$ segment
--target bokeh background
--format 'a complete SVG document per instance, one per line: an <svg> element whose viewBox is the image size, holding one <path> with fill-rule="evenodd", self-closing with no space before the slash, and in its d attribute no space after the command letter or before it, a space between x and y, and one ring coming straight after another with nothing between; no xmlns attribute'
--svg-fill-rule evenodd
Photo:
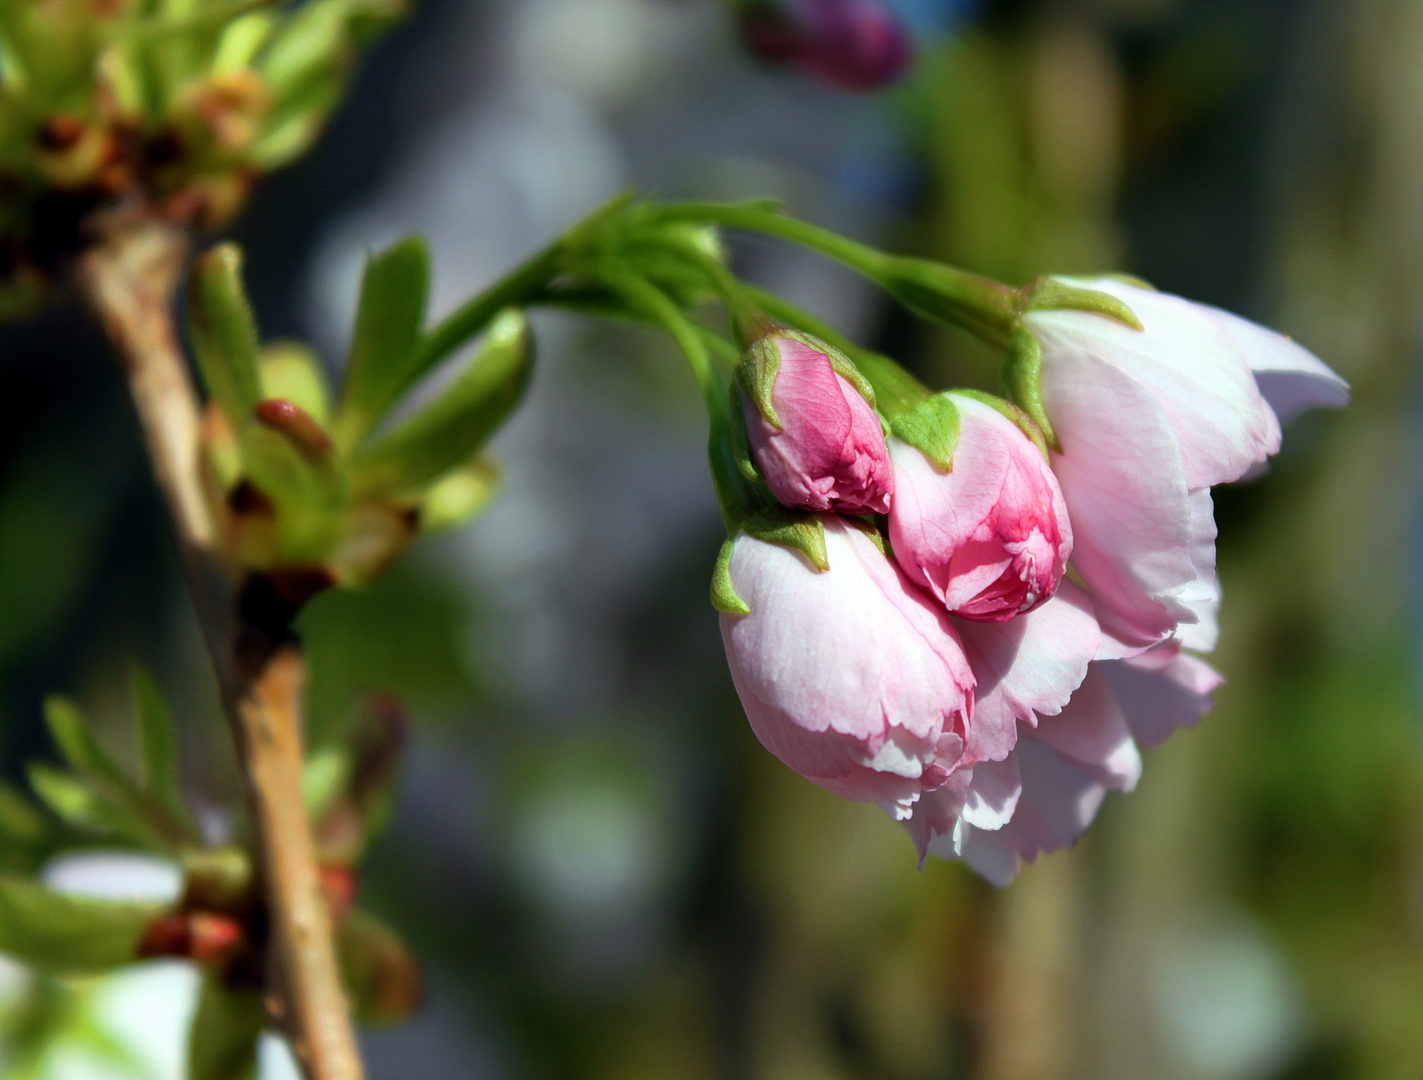
<svg viewBox="0 0 1423 1080"><path fill-rule="evenodd" d="M735 702L705 590L720 536L697 397L669 343L651 334L550 317L538 321L541 366L528 404L496 442L508 486L475 526L427 544L375 589L320 598L307 613L313 743L334 735L367 689L399 693L413 718L396 810L362 881L363 901L406 934L426 971L426 1006L408 1025L364 1036L375 1079L766 1080L1410 1080L1423 1075L1423 735L1419 706L1419 368L1423 307L1423 4L1417 0L904 0L921 51L912 75L888 93L859 98L759 67L737 47L725 6L712 0L419 0L414 17L373 53L328 135L307 160L268 182L236 229L264 333L309 338L337 364L365 251L415 230L431 238L438 315L626 184L674 197L780 197L798 214L896 250L944 258L1018 283L1045 271L1127 270L1169 290L1231 308L1296 336L1354 383L1353 408L1296 422L1268 477L1217 495L1225 601L1217 710L1150 755L1137 793L1110 797L1093 832L998 892L955 864L917 869L908 837L873 808L842 802L793 775L757 746ZM182 716L185 776L218 818L236 801L236 778L212 683L122 387L97 331L67 307L0 336L0 771L19 782L25 761L52 756L39 708L47 692L71 692L123 742L130 658L155 669ZM0 1043L7 1077L178 1079L192 973L163 962L74 990L35 1044L35 986L21 971L0 970ZM943 385L994 386L995 358L891 309L865 285L815 257L759 241L736 246L738 267ZM269 1046L263 1075L283 1075L281 1054Z"/></svg>

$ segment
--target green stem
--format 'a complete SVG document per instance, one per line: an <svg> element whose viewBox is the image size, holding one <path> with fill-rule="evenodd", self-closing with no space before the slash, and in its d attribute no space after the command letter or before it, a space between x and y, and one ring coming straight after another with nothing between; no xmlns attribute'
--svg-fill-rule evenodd
<svg viewBox="0 0 1423 1080"><path fill-rule="evenodd" d="M460 307L423 336L412 359L406 381L407 388L443 359L484 328L500 310L512 306L523 306L534 292L547 284L558 274L564 241L560 239L535 255L502 279Z"/></svg>
<svg viewBox="0 0 1423 1080"><path fill-rule="evenodd" d="M693 321L688 318L667 295L646 279L633 273L617 273L609 282L637 309L641 309L670 333L686 358L701 389L714 426L728 416L727 389L712 363L706 346Z"/></svg>
<svg viewBox="0 0 1423 1080"><path fill-rule="evenodd" d="M926 317L961 327L999 346L1007 343L1022 300L1019 291L994 280L933 261L891 255L785 214L762 204L733 205L691 202L667 204L657 211L664 220L713 222L724 226L781 238L815 250L844 264L881 285L903 303Z"/></svg>

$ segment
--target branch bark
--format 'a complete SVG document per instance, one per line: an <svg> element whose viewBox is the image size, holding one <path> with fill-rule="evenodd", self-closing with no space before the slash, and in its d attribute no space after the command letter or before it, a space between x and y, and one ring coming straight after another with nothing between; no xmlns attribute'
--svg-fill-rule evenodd
<svg viewBox="0 0 1423 1080"><path fill-rule="evenodd" d="M80 260L79 284L87 300L100 317L124 367L157 481L173 518L184 568L219 680L224 706L234 735L248 803L258 838L258 856L269 925L270 1012L286 1031L308 1080L361 1080L363 1071L335 957L330 914L321 890L312 837L301 796L304 660L290 623L299 605L284 598L268 579L255 575L240 583L214 553L215 526L203 491L199 453L200 415L197 396L174 324L174 297L190 247L187 231L141 215L102 222L102 239Z"/></svg>

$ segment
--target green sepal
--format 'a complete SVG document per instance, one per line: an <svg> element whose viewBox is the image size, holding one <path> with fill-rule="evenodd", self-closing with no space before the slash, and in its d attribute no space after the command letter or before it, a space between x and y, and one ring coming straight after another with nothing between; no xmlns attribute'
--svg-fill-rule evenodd
<svg viewBox="0 0 1423 1080"><path fill-rule="evenodd" d="M780 366L780 353L773 336L768 335L754 342L737 363L734 374L736 384L755 406L765 421L777 430L783 430L784 426L776 412L773 400L773 393Z"/></svg>
<svg viewBox="0 0 1423 1080"><path fill-rule="evenodd" d="M795 340L826 356L836 374L847 380L873 409L877 406L876 391L873 384L843 351L821 338L799 330L779 327L754 342L739 361L735 371L736 382L756 406L764 419L779 431L784 427L776 412L772 397L781 362L778 340L787 339Z"/></svg>
<svg viewBox="0 0 1423 1080"><path fill-rule="evenodd" d="M137 960L138 945L151 920L163 910L158 904L108 901L74 897L54 892L31 880L0 874L0 951L41 969L62 973L99 972Z"/></svg>
<svg viewBox="0 0 1423 1080"><path fill-rule="evenodd" d="M743 400L737 387L733 385L730 389L729 414L731 429L732 449L739 472L748 480L754 482L761 482L763 478L751 455L743 405Z"/></svg>
<svg viewBox="0 0 1423 1080"><path fill-rule="evenodd" d="M823 523L817 515L795 511L776 505L752 514L742 524L743 531L753 538L798 550L818 573L830 569Z"/></svg>
<svg viewBox="0 0 1423 1080"><path fill-rule="evenodd" d="M1021 324L1014 330L1012 346L1005 361L1002 378L1010 397L1037 425L1049 448L1060 452L1061 448L1046 412L1042 397L1042 347L1036 337Z"/></svg>
<svg viewBox="0 0 1423 1080"><path fill-rule="evenodd" d="M375 443L355 453L350 464L357 490L399 493L419 490L470 457L480 449L521 400L532 373L533 356L532 337L524 312L510 307L494 318L476 355L439 397Z"/></svg>
<svg viewBox="0 0 1423 1080"><path fill-rule="evenodd" d="M213 973L205 972L189 1036L187 1077L191 1080L252 1080L257 1074L258 1042L268 1023L267 1011L260 992L246 987L228 987Z"/></svg>
<svg viewBox="0 0 1423 1080"><path fill-rule="evenodd" d="M943 474L951 471L954 452L959 438L961 419L958 409L946 394L936 394L913 409L896 417L890 425L893 436L918 450Z"/></svg>
<svg viewBox="0 0 1423 1080"><path fill-rule="evenodd" d="M265 346L259 354L259 373L263 399L286 399L298 406L323 427L329 424L331 413L330 394L325 372L318 357L310 347L299 341L278 341Z"/></svg>
<svg viewBox="0 0 1423 1080"><path fill-rule="evenodd" d="M263 396L257 364L258 338L255 322L242 282L242 255L237 245L224 242L196 259L188 280L186 327L206 389L236 430Z"/></svg>
<svg viewBox="0 0 1423 1080"><path fill-rule="evenodd" d="M751 609L735 591L730 575L730 561L734 542L729 538L722 545L715 563L710 592L712 605L718 612L735 615L748 615Z"/></svg>
<svg viewBox="0 0 1423 1080"><path fill-rule="evenodd" d="M873 543L882 555L892 557L889 541L882 525L874 516L844 516L842 519L846 524L860 532Z"/></svg>
<svg viewBox="0 0 1423 1080"><path fill-rule="evenodd" d="M1121 272L1113 272L1101 276L1151 292L1159 292L1154 284L1134 275Z"/></svg>
<svg viewBox="0 0 1423 1080"><path fill-rule="evenodd" d="M1144 327L1127 303L1108 293L1076 286L1054 277L1043 277L1027 287L1023 311L1075 310L1101 315L1137 331L1143 331Z"/></svg>
<svg viewBox="0 0 1423 1080"><path fill-rule="evenodd" d="M421 532L426 534L452 528L462 524L480 512L498 491L502 481L502 473L497 464L478 454L474 459L440 477L422 494L419 505L419 525Z"/></svg>
<svg viewBox="0 0 1423 1080"><path fill-rule="evenodd" d="M364 272L354 333L341 400L334 426L335 441L346 451L356 446L379 421L407 386L408 373L424 322L430 273L429 250L423 238L413 235L368 259Z"/></svg>
<svg viewBox="0 0 1423 1080"><path fill-rule="evenodd" d="M1041 452L1045 460L1049 460L1049 448L1042 430L1026 411L1009 401L975 389L956 389L951 392L980 402L994 409L1015 424L1019 429Z"/></svg>

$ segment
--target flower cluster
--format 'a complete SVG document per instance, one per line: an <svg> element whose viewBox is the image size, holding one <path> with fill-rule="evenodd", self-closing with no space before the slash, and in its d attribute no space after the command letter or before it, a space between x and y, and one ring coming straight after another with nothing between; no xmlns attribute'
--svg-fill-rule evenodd
<svg viewBox="0 0 1423 1080"><path fill-rule="evenodd" d="M1194 654L1214 648L1218 602L1211 487L1249 475L1280 449L1281 423L1303 408L1345 404L1347 384L1299 344L1240 318L1135 284L1105 279L1053 280L1019 320L1016 347L1030 357L1036 379L1029 410L973 391L924 394L917 404L878 408L874 389L836 348L800 332L773 330L754 343L736 370L744 424L742 472L763 482L780 506L737 524L718 564L713 591L733 680L757 738L791 768L834 793L877 804L907 827L921 855L961 858L993 882L1007 883L1023 860L1069 845L1089 825L1108 790L1131 790L1141 773L1141 752L1207 712L1221 677Z"/></svg>

